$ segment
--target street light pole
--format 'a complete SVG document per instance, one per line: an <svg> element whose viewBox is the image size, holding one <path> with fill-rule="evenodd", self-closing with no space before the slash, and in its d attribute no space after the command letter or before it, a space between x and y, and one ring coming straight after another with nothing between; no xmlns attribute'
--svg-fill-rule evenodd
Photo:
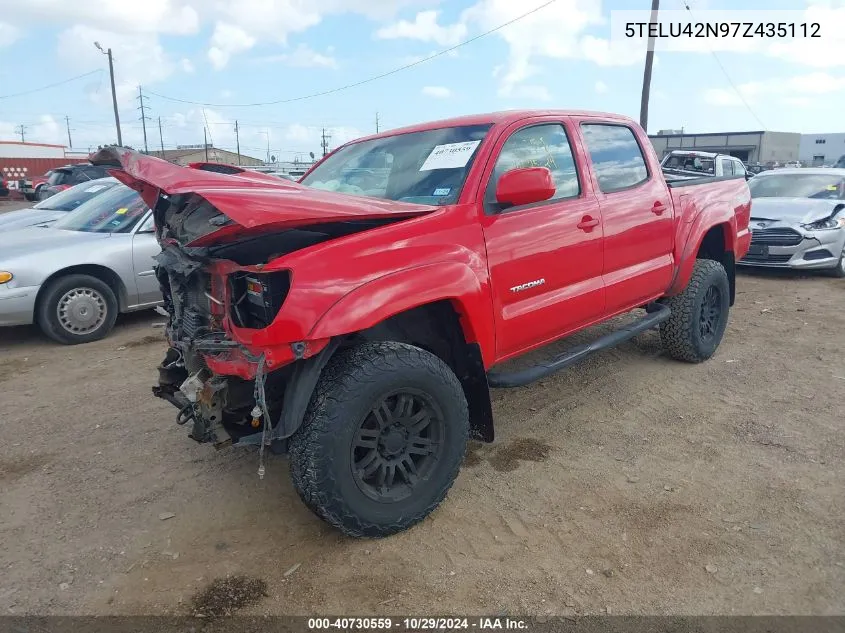
<svg viewBox="0 0 845 633"><path fill-rule="evenodd" d="M114 115L117 134L117 142L118 146L122 146L122 137L119 117L114 75L113 60L112 51L110 47L105 51L99 43L100 42L94 42L96 48L102 53L107 55L109 63L110 78L113 102Z"/></svg>

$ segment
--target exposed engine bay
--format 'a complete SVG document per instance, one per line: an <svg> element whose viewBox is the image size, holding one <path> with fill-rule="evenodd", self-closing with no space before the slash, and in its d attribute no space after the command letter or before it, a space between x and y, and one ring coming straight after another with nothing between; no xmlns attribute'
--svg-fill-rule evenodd
<svg viewBox="0 0 845 633"><path fill-rule="evenodd" d="M164 249L156 257L156 272L169 318L165 333L171 346L159 368L159 383L152 391L178 408L177 423L190 426L189 437L199 442L209 442L219 448L236 443L272 444L276 450L284 450L285 439L295 431L305 405L299 401L292 419L285 420L286 402L297 399L295 391L305 376L304 390L309 395L310 374L314 374L314 383L321 367L320 358L303 359L304 344L290 341L295 362L267 371L263 353L249 350L226 333L226 322L238 328L261 330L272 324L290 290L290 273L286 270L262 271L263 265L286 254L333 239L392 223L403 218L352 220L293 227L267 233L233 235L230 241L204 246L185 245L233 225L229 219L198 196L161 196L156 207L157 226L162 227L159 239ZM215 372L208 365L228 365L232 371Z"/></svg>

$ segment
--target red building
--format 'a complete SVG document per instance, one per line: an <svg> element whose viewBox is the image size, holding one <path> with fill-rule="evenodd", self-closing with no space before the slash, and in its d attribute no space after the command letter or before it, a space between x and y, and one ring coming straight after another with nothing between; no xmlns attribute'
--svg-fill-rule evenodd
<svg viewBox="0 0 845 633"><path fill-rule="evenodd" d="M27 179L37 179L51 169L62 166L87 161L88 153L71 151L62 145L8 141L0 141L0 177L6 184L12 196L21 188L21 181Z"/></svg>

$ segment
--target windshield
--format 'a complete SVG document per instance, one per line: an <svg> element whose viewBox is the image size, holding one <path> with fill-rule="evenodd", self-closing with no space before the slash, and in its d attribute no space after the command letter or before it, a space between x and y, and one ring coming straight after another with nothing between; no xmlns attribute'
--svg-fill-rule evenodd
<svg viewBox="0 0 845 633"><path fill-rule="evenodd" d="M112 187L117 183L113 180L103 180L80 184L60 192L34 205L35 209L45 210L72 211L85 202L100 193Z"/></svg>
<svg viewBox="0 0 845 633"><path fill-rule="evenodd" d="M56 229L104 233L124 233L130 231L146 212L147 207L137 192L123 185L117 185L87 201L52 225Z"/></svg>
<svg viewBox="0 0 845 633"><path fill-rule="evenodd" d="M749 183L752 198L775 197L789 197L823 199L845 199L845 177L839 175L817 174L774 174L755 177Z"/></svg>
<svg viewBox="0 0 845 633"><path fill-rule="evenodd" d="M711 175L715 174L715 163L714 159L687 155L668 155L663 164L664 169L691 171Z"/></svg>
<svg viewBox="0 0 845 633"><path fill-rule="evenodd" d="M352 144L334 153L299 182L304 185L319 189L400 201L440 205L454 203L458 198L478 147L489 129L490 124L447 128L402 134Z"/></svg>

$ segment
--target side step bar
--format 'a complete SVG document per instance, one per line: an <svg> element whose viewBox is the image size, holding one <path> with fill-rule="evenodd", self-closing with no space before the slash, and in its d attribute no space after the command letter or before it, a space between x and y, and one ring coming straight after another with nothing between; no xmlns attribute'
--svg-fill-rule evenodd
<svg viewBox="0 0 845 633"><path fill-rule="evenodd" d="M671 312L669 307L663 304L653 303L646 307L647 315L590 343L578 346L545 363L514 372L506 373L491 371L487 374L489 387L506 388L523 386L548 376L556 372L569 367L598 351L614 346L626 341L643 332L653 328L669 318Z"/></svg>

